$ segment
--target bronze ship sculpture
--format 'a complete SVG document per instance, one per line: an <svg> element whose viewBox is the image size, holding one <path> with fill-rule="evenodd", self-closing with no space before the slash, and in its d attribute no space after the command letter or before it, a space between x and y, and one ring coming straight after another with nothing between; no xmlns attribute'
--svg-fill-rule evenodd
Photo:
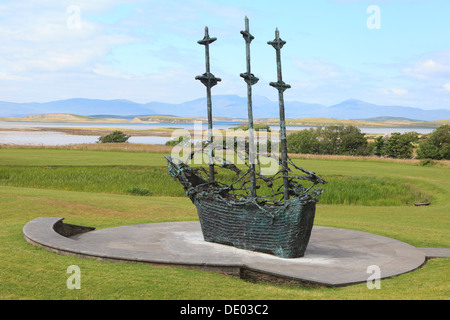
<svg viewBox="0 0 450 320"><path fill-rule="evenodd" d="M210 72L209 45L218 39L210 38L207 26L205 30L205 37L197 43L205 46L206 73L195 78L204 84L207 90L208 140L205 146L191 153L185 162L166 155L170 175L183 186L186 194L196 207L205 241L228 245L247 250L271 254L283 258L294 258L303 257L310 238L315 216L317 198L323 191L317 185L327 183L321 177L312 172L296 166L288 156L287 149L284 103L283 92L291 87L282 81L281 56L280 51L286 42L280 39L278 28L275 32L275 39L267 43L276 49L277 72L278 80L269 84L278 90L280 118L280 156L272 154L280 168L275 174L268 176L261 173L260 157L266 156L257 152L255 144L252 104L252 86L260 80L251 73L250 56L250 44L254 37L250 34L248 17L245 17L245 31L240 31L246 43L247 72L239 74L247 84L249 137L244 152L235 152L243 161L245 165L239 167L231 162L215 156L214 150L219 147L228 148L222 144L215 143L213 132L211 88L221 81ZM207 153L209 161L209 171L202 167L194 167L187 164L193 157L196 152ZM215 177L219 169L229 170L236 179L230 184L222 183ZM266 195L258 195L257 189L269 191ZM308 187L298 181L307 181Z"/></svg>

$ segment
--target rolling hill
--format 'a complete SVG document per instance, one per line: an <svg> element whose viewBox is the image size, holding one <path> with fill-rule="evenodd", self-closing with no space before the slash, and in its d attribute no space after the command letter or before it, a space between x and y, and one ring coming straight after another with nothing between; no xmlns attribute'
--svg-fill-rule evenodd
<svg viewBox="0 0 450 320"><path fill-rule="evenodd" d="M24 117L28 115L58 113L84 115L82 116L106 115L132 118L136 116L153 115L168 115L182 117L206 117L206 99L202 98L175 104L156 102L138 103L127 100L108 100L75 98L73 99L61 100L42 103L32 102L28 103L0 102L0 117ZM285 101L286 117L291 119L306 118L366 119L386 117L406 118L421 121L430 121L450 119L450 109L425 110L406 106L381 106L359 100L351 99L335 105L329 106L293 101ZM213 99L213 116L218 117L247 119L247 98L234 95L215 95ZM265 97L255 95L253 103L254 118L278 118L278 102L272 101Z"/></svg>

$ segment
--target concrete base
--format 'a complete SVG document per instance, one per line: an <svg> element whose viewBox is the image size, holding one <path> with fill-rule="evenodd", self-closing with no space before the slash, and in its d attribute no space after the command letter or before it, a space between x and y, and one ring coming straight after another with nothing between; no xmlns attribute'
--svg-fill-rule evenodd
<svg viewBox="0 0 450 320"><path fill-rule="evenodd" d="M248 251L204 241L199 222L157 223L125 226L93 231L91 228L69 225L62 222L63 218L52 218L40 217L26 224L23 230L27 241L58 253L83 257L93 257L107 261L136 262L212 270L241 277L253 281L261 281L286 285L331 286L341 286L364 282L375 276L370 266L379 266L381 279L390 277L411 271L423 265L427 259L425 251L396 240L368 233L350 230L318 226L314 226L308 247L303 258L285 259L266 254Z"/></svg>

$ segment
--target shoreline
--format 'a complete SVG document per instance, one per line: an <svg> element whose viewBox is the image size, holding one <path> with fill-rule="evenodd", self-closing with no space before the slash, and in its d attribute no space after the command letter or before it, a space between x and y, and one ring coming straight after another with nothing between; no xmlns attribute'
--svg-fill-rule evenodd
<svg viewBox="0 0 450 320"><path fill-rule="evenodd" d="M46 116L40 117L27 117L23 118L13 117L0 117L0 122L12 122L33 125L33 123L44 123L48 124L57 123L70 125L71 124L85 124L89 126L111 124L112 126L123 124L158 124L163 123L180 125L181 123L190 124L200 121L206 123L208 119L201 117L181 117L159 116L137 117L130 120L122 118L91 118L83 116L73 115L67 115L71 118L50 117ZM352 120L348 119L322 118L286 118L286 126L301 127L340 126L338 125L372 128L403 128L426 129L433 129L443 125L450 124L450 119L430 121L392 119L384 121L379 121L367 119ZM213 117L213 121L222 122L220 121L233 122L236 126L243 125L248 125L247 119ZM255 118L253 123L274 126L279 125L279 119L273 118Z"/></svg>
<svg viewBox="0 0 450 320"><path fill-rule="evenodd" d="M190 129L172 128L158 128L140 129L110 128L86 128L64 127L35 127L13 128L0 128L0 132L53 132L66 134L76 136L94 136L98 137L110 134L114 131L120 131L131 137L150 137L173 138L177 138L180 136L172 136L174 131L179 130L189 133L191 137L195 135L194 130ZM379 136L385 136L387 133L363 133L369 139L374 139ZM225 138L227 130L225 129L214 129L215 132L220 132ZM300 131L298 130L286 130L287 135ZM207 132L207 127L202 130L203 133ZM277 132L277 129L272 129L271 132ZM427 130L431 128L423 128ZM418 134L422 135L425 133L420 133ZM270 131L267 135L270 136ZM408 128L414 130L415 128Z"/></svg>
<svg viewBox="0 0 450 320"><path fill-rule="evenodd" d="M9 132L56 132L68 134L72 135L93 136L102 136L110 133L113 131L118 130L128 135L135 136L143 136L166 137L171 137L173 131L178 129L166 129L162 128L154 129L132 129L110 128L72 128L56 127L58 128L50 127L26 127L24 128L0 128L0 132L4 131Z"/></svg>

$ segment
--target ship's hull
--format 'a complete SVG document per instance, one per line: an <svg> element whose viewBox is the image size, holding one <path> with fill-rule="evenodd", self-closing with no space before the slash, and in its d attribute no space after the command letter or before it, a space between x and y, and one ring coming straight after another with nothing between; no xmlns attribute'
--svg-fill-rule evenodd
<svg viewBox="0 0 450 320"><path fill-rule="evenodd" d="M205 241L234 246L241 249L267 253L283 258L296 258L304 256L310 237L315 215L316 201L303 202L296 198L288 200L283 206L268 205L261 207L251 202L229 202L215 198L202 197L200 193L191 199L196 206Z"/></svg>
<svg viewBox="0 0 450 320"><path fill-rule="evenodd" d="M191 168L183 163L175 164L170 157L167 157L169 172L174 179L182 184L187 195L196 206L203 234L205 241L233 246L237 248L271 254L283 258L296 258L303 257L309 241L314 221L317 199L305 193L299 196L292 194L290 199L273 204L251 196L236 197L229 192L234 187L220 185L215 182L209 182Z"/></svg>

